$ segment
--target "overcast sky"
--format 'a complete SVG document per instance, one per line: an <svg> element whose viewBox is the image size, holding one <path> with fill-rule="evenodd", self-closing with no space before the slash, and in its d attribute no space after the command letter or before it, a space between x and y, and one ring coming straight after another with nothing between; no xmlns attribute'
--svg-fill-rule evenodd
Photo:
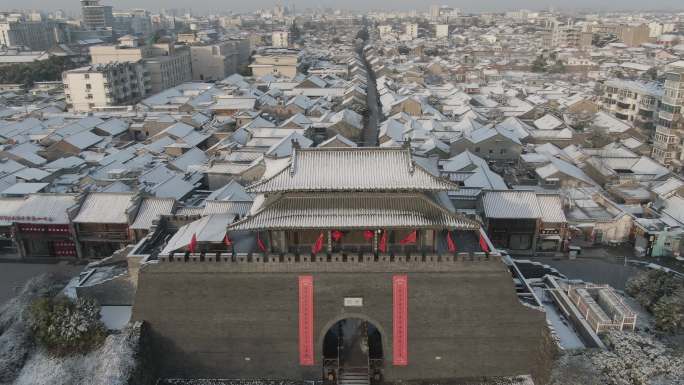
<svg viewBox="0 0 684 385"><path fill-rule="evenodd" d="M294 4L299 9L310 7L338 7L342 6L347 9L368 9L372 8L393 9L413 9L426 10L430 3L444 4L462 8L466 12L491 11L522 8L531 9L539 9L551 6L561 9L590 9L597 10L638 9L684 9L684 0L654 0L650 1L638 0L505 0L489 0L477 2L460 0L445 1L405 0L347 0L343 1L327 0L282 0L282 4ZM162 8L191 8L199 12L219 10L233 10L237 12L249 11L257 8L270 7L276 4L275 0L252 0L248 1L240 0L102 0L103 4L113 5L115 9L144 8L155 10ZM0 0L0 10L12 9L16 8L48 10L63 9L74 12L79 8L79 0Z"/></svg>

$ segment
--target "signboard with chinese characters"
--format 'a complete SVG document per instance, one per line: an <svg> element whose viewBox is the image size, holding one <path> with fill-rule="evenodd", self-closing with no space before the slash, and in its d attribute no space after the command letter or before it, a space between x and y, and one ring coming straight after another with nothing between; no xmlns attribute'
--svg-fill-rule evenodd
<svg viewBox="0 0 684 385"><path fill-rule="evenodd" d="M344 299L344 306L347 307L363 307L363 298L359 297L347 297L345 298Z"/></svg>
<svg viewBox="0 0 684 385"><path fill-rule="evenodd" d="M0 216L0 221L15 222L28 222L43 221L52 222L55 220L54 219L50 217L38 216Z"/></svg>

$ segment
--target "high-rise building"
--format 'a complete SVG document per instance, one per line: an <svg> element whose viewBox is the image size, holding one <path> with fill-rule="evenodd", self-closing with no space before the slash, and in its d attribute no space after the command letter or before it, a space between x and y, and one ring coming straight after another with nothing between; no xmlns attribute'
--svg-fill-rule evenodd
<svg viewBox="0 0 684 385"><path fill-rule="evenodd" d="M606 82L603 88L603 93L599 102L601 109L612 114L619 119L631 123L645 135L652 136L655 127L655 123L657 115L658 105L663 95L663 88L654 82L649 83L629 80L614 79Z"/></svg>
<svg viewBox="0 0 684 385"><path fill-rule="evenodd" d="M82 24L85 29L92 30L104 29L113 27L114 21L112 9L112 6L101 5L99 0L81 0L82 16Z"/></svg>
<svg viewBox="0 0 684 385"><path fill-rule="evenodd" d="M531 11L523 9L519 9L521 10L514 11L510 11L505 13L505 17L511 19L512 19L517 22L526 22Z"/></svg>
<svg viewBox="0 0 684 385"><path fill-rule="evenodd" d="M448 37L449 33L449 25L445 24L439 24L435 26L435 35L437 38Z"/></svg>
<svg viewBox="0 0 684 385"><path fill-rule="evenodd" d="M272 34L272 45L273 47L282 48L287 48L289 45L289 32L287 31L274 31Z"/></svg>
<svg viewBox="0 0 684 385"><path fill-rule="evenodd" d="M577 26L569 22L567 23L562 23L554 19L551 23L551 34L549 42L550 44L549 48L574 48L585 49L591 47L592 37L591 32L586 32Z"/></svg>
<svg viewBox="0 0 684 385"><path fill-rule="evenodd" d="M141 60L149 74L151 80L150 87L152 93L157 93L192 79L190 49L185 46L177 46L167 43L140 46L137 39L131 36L126 36L119 39L119 45L110 45L94 46L90 48L90 52L93 64L106 64L114 62L137 62Z"/></svg>
<svg viewBox="0 0 684 385"><path fill-rule="evenodd" d="M666 79L664 85L664 92L658 113L658 117L653 145L652 157L662 164L667 166L674 171L681 172L684 159L684 153L682 150L682 141L684 138L684 122L682 119L682 107L684 107L684 61L679 61L669 65L666 74Z"/></svg>
<svg viewBox="0 0 684 385"><path fill-rule="evenodd" d="M65 36L62 29L63 23L50 20L42 20L34 21L28 20L22 15L13 15L0 20L0 46L11 47L26 47L32 50L45 50L49 49L58 43L64 42Z"/></svg>
<svg viewBox="0 0 684 385"><path fill-rule="evenodd" d="M113 13L114 21L113 28L115 33L120 36L131 33L139 35L146 36L153 32L153 28L151 18L148 11L140 9L126 11Z"/></svg>
<svg viewBox="0 0 684 385"><path fill-rule="evenodd" d="M614 35L625 44L631 47L637 47L645 43L649 42L651 33L663 33L654 25L655 32L648 24L633 24L611 23L602 23L600 24L592 25L587 28L587 30L593 33L601 35Z"/></svg>
<svg viewBox="0 0 684 385"><path fill-rule="evenodd" d="M649 37L652 38L657 38L664 33L664 26L662 23L656 22L652 22L648 24L649 32Z"/></svg>
<svg viewBox="0 0 684 385"><path fill-rule="evenodd" d="M212 80L216 81L221 80L238 71L243 64L247 64L248 60L241 53L244 49L244 45L250 45L247 39L236 40L222 41L216 44L200 45L194 45L190 46L192 62L192 74L193 80L205 81Z"/></svg>
<svg viewBox="0 0 684 385"><path fill-rule="evenodd" d="M460 9L451 7L446 5L431 5L429 8L429 16L431 20L447 20L450 18L454 18L458 17L460 13Z"/></svg>
<svg viewBox="0 0 684 385"><path fill-rule="evenodd" d="M440 14L440 6L438 5L431 5L429 8L429 14L430 18L434 20L439 18Z"/></svg>
<svg viewBox="0 0 684 385"><path fill-rule="evenodd" d="M640 24L638 25L620 25L618 28L618 38L625 44L631 47L637 47L645 43L649 42L649 38L650 30L647 24Z"/></svg>
<svg viewBox="0 0 684 385"><path fill-rule="evenodd" d="M378 32L380 36L380 39L384 40L390 38L392 34L392 26L390 25L382 25L378 26Z"/></svg>
<svg viewBox="0 0 684 385"><path fill-rule="evenodd" d="M67 104L69 109L75 112L89 112L95 109L115 106L136 104L150 92L149 85L150 79L141 61L137 62L115 62L107 64L96 64L85 67L64 72L63 79Z"/></svg>
<svg viewBox="0 0 684 385"><path fill-rule="evenodd" d="M405 33L408 37L413 38L417 38L418 36L418 24L414 23L407 23L405 26Z"/></svg>

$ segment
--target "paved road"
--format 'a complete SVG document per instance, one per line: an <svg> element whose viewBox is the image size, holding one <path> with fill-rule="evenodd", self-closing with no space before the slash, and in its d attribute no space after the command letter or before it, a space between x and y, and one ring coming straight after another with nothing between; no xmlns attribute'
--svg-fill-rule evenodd
<svg viewBox="0 0 684 385"><path fill-rule="evenodd" d="M620 261L614 258L578 258L573 260L563 259L556 259L545 257L533 257L528 259L548 265L555 268L560 272L564 274L570 279L579 279L598 284L608 284L619 290L624 290L626 281L632 276L642 270L632 265L625 266L623 261Z"/></svg>
<svg viewBox="0 0 684 385"><path fill-rule="evenodd" d="M371 71L370 67L364 57L363 58L364 64L369 76L367 87L367 105L369 114L367 126L363 134L364 146L369 147L373 147L378 145L378 127L381 117L381 112L378 107L379 103L379 99L377 93L377 88L375 78Z"/></svg>
<svg viewBox="0 0 684 385"><path fill-rule="evenodd" d="M9 299L13 297L23 286L30 278L46 273L50 273L63 274L67 276L74 276L82 270L84 266L77 266L64 263L50 264L26 263L15 263L0 263L0 304L4 304Z"/></svg>
<svg viewBox="0 0 684 385"><path fill-rule="evenodd" d="M378 99L376 83L374 77L371 76L368 83L367 94L367 103L369 111L368 125L364 133L364 138L365 146L378 146L378 126L380 118L380 112L378 106ZM366 66L366 67L370 74L370 69Z"/></svg>

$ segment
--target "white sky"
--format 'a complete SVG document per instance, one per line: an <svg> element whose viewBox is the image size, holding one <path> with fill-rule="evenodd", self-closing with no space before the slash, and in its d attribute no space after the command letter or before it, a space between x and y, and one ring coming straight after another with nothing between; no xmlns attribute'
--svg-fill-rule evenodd
<svg viewBox="0 0 684 385"><path fill-rule="evenodd" d="M651 1L635 0L516 0L488 0L477 2L460 0L444 1L406 0L345 0L344 2L332 0L281 0L284 5L294 4L299 9L304 9L308 7L338 7L342 6L347 9L410 9L427 10L428 4L443 4L461 8L466 12L491 11L501 11L520 8L537 9L553 6L559 9L612 10L625 9L654 9L658 10L675 9L684 9L684 2L680 0L655 0ZM236 0L102 0L103 4L113 5L115 9L144 8L155 10L162 8L191 8L196 11L201 12L220 10L232 10L240 12L275 6L276 0L254 0L250 1ZM0 0L0 10L15 9L34 9L45 10L64 9L75 13L79 7L79 0Z"/></svg>

